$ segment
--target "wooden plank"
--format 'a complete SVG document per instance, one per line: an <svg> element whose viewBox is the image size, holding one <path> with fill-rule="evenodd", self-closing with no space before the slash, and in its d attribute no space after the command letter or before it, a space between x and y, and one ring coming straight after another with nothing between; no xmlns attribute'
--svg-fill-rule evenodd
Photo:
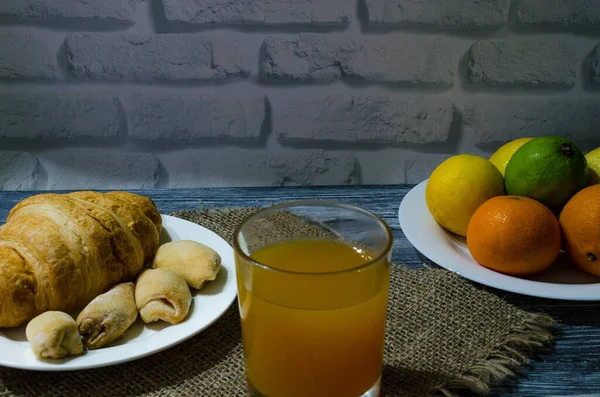
<svg viewBox="0 0 600 397"><path fill-rule="evenodd" d="M496 294L510 303L530 311L547 313L559 321L558 336L555 346L533 358L530 365L525 367L517 377L495 388L490 397L519 397L600 396L600 303L560 301L537 298L514 294L475 284L475 286ZM161 212L167 214L178 210L204 207L213 208L251 206L262 207L277 203L298 200L315 199L339 201L360 206L382 217L392 228L394 235L393 261L415 268L421 268L424 263L435 265L412 247L401 231L398 220L398 208L401 200L413 185L397 186L303 187L235 188L180 189L176 190L138 190L134 192L152 197ZM4 222L9 210L20 200L38 192L0 192L0 223Z"/></svg>

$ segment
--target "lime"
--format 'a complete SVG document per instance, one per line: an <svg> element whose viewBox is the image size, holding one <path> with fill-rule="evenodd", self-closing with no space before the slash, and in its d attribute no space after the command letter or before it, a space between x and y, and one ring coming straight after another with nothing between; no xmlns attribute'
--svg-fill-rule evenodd
<svg viewBox="0 0 600 397"><path fill-rule="evenodd" d="M526 143L534 138L525 137L527 138L522 138L516 139L505 144L498 149L489 159L500 171L504 177L506 167L510 159L516 151L519 148Z"/></svg>
<svg viewBox="0 0 600 397"><path fill-rule="evenodd" d="M589 170L589 185L600 184L600 148L597 148L585 155L588 164Z"/></svg>
<svg viewBox="0 0 600 397"><path fill-rule="evenodd" d="M480 205L487 200L493 197L504 194L503 178L499 170L488 160L478 156L467 154L462 154L451 157L440 164L432 173L428 181L426 189L426 203L433 217L441 226L450 231L461 236L466 236L467 228L470 218Z"/></svg>
<svg viewBox="0 0 600 397"><path fill-rule="evenodd" d="M505 186L507 194L529 197L539 201L554 211L560 210L569 199L578 191L587 185L588 177L588 170L586 158L578 147L572 142L564 137L548 136L533 139L517 149L507 165L505 173Z"/></svg>

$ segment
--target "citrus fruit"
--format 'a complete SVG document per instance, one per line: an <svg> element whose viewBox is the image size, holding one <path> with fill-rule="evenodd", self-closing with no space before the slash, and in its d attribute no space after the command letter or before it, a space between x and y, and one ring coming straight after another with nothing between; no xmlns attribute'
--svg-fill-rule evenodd
<svg viewBox="0 0 600 397"><path fill-rule="evenodd" d="M497 167L504 177L506 167L510 159L519 147L528 142L534 138L527 138L522 138L516 139L505 144L493 153L489 160L491 162Z"/></svg>
<svg viewBox="0 0 600 397"><path fill-rule="evenodd" d="M554 211L559 211L573 195L587 185L588 179L588 170L586 158L578 147L572 142L566 138L554 136L534 138L517 149L507 165L505 175L505 186L507 194L528 197L539 201Z"/></svg>
<svg viewBox="0 0 600 397"><path fill-rule="evenodd" d="M451 157L440 164L432 173L428 181L426 189L426 203L434 219L443 227L452 232L465 237L469 220L472 215L479 206L489 198L504 194L503 178L498 169L488 160L478 156L467 154L462 154Z"/></svg>
<svg viewBox="0 0 600 397"><path fill-rule="evenodd" d="M483 266L502 273L521 276L536 274L546 269L558 256L561 246L560 226L555 216L546 206L535 200L526 197L506 195L492 198L481 205L474 214L469 222L466 239L468 248L474 260Z"/></svg>
<svg viewBox="0 0 600 397"><path fill-rule="evenodd" d="M597 148L585 155L588 164L589 172L589 185L600 184L600 148Z"/></svg>
<svg viewBox="0 0 600 397"><path fill-rule="evenodd" d="M564 249L568 256L575 265L583 271L594 275L600 277L600 184L596 184L585 188L574 195L565 206L561 212L559 219L563 235Z"/></svg>

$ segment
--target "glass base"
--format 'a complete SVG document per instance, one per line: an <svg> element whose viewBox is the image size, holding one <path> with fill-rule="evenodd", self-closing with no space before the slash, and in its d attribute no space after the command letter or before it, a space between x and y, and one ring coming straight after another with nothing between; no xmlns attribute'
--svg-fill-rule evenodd
<svg viewBox="0 0 600 397"><path fill-rule="evenodd" d="M359 396L342 396L345 397L379 397L381 388L381 376L372 387L363 394ZM281 396L268 396L261 393L253 387L253 385L248 381L249 397L279 397ZM330 396L333 397L343 397L341 396ZM309 396L312 397L314 396Z"/></svg>

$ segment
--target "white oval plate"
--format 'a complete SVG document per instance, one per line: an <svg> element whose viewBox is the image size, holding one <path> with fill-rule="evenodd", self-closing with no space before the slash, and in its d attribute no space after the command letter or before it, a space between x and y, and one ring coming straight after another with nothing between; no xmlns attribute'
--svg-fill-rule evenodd
<svg viewBox="0 0 600 397"><path fill-rule="evenodd" d="M585 301L595 301L600 300L600 279L584 273L569 265L563 255L545 271L533 277L523 278L506 275L481 266L473 259L466 245L465 239L447 231L438 224L430 213L425 200L425 192L427 179L409 191L400 204L399 213L399 221L404 234L411 244L425 256L440 266L454 272L468 279L488 286L515 293L545 298Z"/></svg>
<svg viewBox="0 0 600 397"><path fill-rule="evenodd" d="M162 214L164 228L161 237L161 243L186 239L198 241L216 250L222 258L222 266L215 280L205 285L201 290L194 292L193 301L188 317L182 323L171 325L163 322L144 324L139 317L123 337L114 342L110 346L96 350L86 351L81 355L58 360L40 360L35 357L25 336L25 326L10 329L0 328L0 365L28 370L55 371L79 370L113 365L141 358L166 349L183 341L197 334L208 327L226 312L237 296L236 276L233 249L226 241L210 230L189 221Z"/></svg>

